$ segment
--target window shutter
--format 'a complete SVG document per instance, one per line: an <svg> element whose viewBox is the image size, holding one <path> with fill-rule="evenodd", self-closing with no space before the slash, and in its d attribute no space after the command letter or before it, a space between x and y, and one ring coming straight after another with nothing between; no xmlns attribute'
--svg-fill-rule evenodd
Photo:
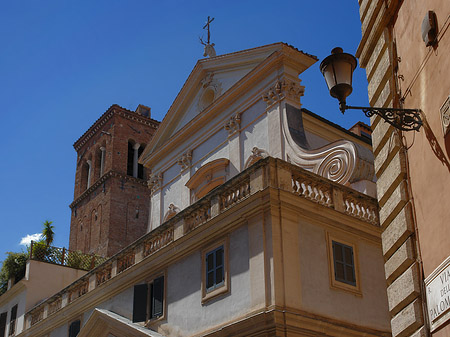
<svg viewBox="0 0 450 337"><path fill-rule="evenodd" d="M76 337L78 334L80 330L80 320L76 320L70 324L69 331L69 337Z"/></svg>
<svg viewBox="0 0 450 337"><path fill-rule="evenodd" d="M0 337L4 337L5 335L6 326L7 318L7 313L5 312L0 315Z"/></svg>
<svg viewBox="0 0 450 337"><path fill-rule="evenodd" d="M162 276L153 281L152 298L152 315L151 313L152 318L154 318L159 317L163 315L164 299L164 277Z"/></svg>
<svg viewBox="0 0 450 337"><path fill-rule="evenodd" d="M140 284L142 285L138 285L134 286L133 312L132 322L142 322L146 321L147 311L147 300L148 288L147 284Z"/></svg>

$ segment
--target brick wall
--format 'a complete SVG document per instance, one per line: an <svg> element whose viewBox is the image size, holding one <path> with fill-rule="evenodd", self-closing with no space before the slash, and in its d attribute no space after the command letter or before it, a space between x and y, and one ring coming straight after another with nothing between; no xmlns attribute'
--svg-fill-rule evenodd
<svg viewBox="0 0 450 337"><path fill-rule="evenodd" d="M147 232L148 219L149 191L146 185L147 173L144 169L143 179L135 178L127 174L128 150L128 142L138 143L144 146L149 142L159 122L113 105L94 124L74 145L77 152L77 166L75 178L74 201L70 206L72 210L69 246L70 250L80 250L85 253L93 253L105 256L111 256ZM105 156L103 174L101 176L101 147L105 147ZM87 189L88 160L91 160L91 184Z"/></svg>

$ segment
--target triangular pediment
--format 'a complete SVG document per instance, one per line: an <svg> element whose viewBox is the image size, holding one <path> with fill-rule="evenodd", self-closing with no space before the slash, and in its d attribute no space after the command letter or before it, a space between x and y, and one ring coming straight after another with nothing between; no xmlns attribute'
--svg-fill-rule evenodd
<svg viewBox="0 0 450 337"><path fill-rule="evenodd" d="M150 142L141 157L141 162L148 164L149 160L154 161L153 154L169 142L174 142L184 132L193 132L189 127L199 119L206 118L210 110L218 101L226 99L235 88L250 77L270 59L274 59L286 57L296 64L296 68L303 71L316 62L316 58L300 51L283 43L277 43L269 45L210 58L199 60L183 86Z"/></svg>
<svg viewBox="0 0 450 337"><path fill-rule="evenodd" d="M112 312L104 309L94 309L92 314L77 336L80 337L88 337L92 336L101 337L119 337L124 336L149 337L164 337L164 336L154 331L135 323L131 322L131 320Z"/></svg>

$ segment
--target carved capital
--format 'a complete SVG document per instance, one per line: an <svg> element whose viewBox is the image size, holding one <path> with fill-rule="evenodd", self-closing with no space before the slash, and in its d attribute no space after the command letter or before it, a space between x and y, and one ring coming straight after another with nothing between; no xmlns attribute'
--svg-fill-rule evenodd
<svg viewBox="0 0 450 337"><path fill-rule="evenodd" d="M151 191L152 194L162 187L163 178L163 174L162 172L158 174L151 174L149 179L147 182L148 187Z"/></svg>
<svg viewBox="0 0 450 337"><path fill-rule="evenodd" d="M268 106L270 106L276 103L285 98L287 98L297 102L299 102L300 98L304 93L304 86L302 86L297 82L287 79L279 80L267 91L268 92L261 97L266 102Z"/></svg>
<svg viewBox="0 0 450 337"><path fill-rule="evenodd" d="M231 135L238 131L240 129L241 115L240 113L237 113L231 117L229 121L225 124L224 128L228 131L229 135Z"/></svg>
<svg viewBox="0 0 450 337"><path fill-rule="evenodd" d="M190 167L192 158L192 150L189 150L183 154L177 162L181 167L182 171L183 170L187 168Z"/></svg>

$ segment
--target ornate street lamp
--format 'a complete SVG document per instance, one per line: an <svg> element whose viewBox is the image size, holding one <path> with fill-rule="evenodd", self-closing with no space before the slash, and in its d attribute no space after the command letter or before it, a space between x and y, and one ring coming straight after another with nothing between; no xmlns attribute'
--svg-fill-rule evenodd
<svg viewBox="0 0 450 337"><path fill-rule="evenodd" d="M343 113L348 109L355 109L362 110L367 117L371 117L374 115L378 115L388 123L392 125L396 128L404 131L419 130L423 123L420 115L421 109L415 109L382 108L372 107L366 107L348 106L345 99L352 93L352 75L357 65L357 60L353 55L343 52L342 48L338 47L332 50L332 54L324 59L320 65L320 69L326 81L331 96L338 99L341 112Z"/></svg>

